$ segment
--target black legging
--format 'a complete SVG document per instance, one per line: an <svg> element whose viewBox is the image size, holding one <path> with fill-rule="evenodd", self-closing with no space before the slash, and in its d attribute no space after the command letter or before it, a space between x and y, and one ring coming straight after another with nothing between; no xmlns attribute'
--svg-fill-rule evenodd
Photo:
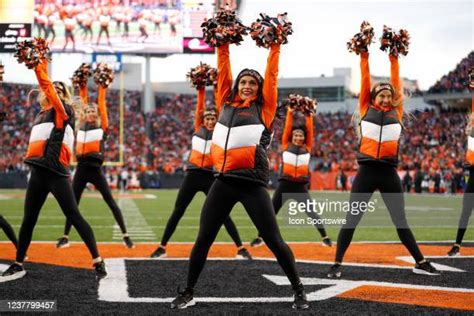
<svg viewBox="0 0 474 316"><path fill-rule="evenodd" d="M65 38L66 38L64 47L65 49L69 42L69 40L70 38L73 44L73 48L75 45L75 41L74 36L72 31L68 30L66 30L65 33Z"/></svg>
<svg viewBox="0 0 474 316"><path fill-rule="evenodd" d="M5 233L7 237L15 246L16 247L18 247L18 244L16 236L14 231L10 224L8 223L4 217L0 214L0 227Z"/></svg>
<svg viewBox="0 0 474 316"><path fill-rule="evenodd" d="M206 261L209 249L213 243L221 226L230 213L233 207L237 202L241 202L258 230L262 236L267 245L276 257L278 262L283 269L290 281L294 289L302 286L295 265L295 260L292 251L282 239L268 192L265 187L246 180L221 178L217 178L211 187L204 203L201 215L199 232L190 256L187 287L193 289L195 285Z"/></svg>
<svg viewBox="0 0 474 316"><path fill-rule="evenodd" d="M70 219L88 248L91 254L93 259L99 257L99 255L94 235L90 226L81 215L78 208L71 185L67 177L62 177L40 167L31 167L31 174L26 193L24 209L24 216L19 235L19 244L16 257L16 262L23 262L27 250L31 242L32 234L40 212L49 192L51 192L58 202L65 216Z"/></svg>
<svg viewBox="0 0 474 316"><path fill-rule="evenodd" d="M456 244L461 245L462 241L468 225L470 216L471 216L474 203L474 167L470 167L468 183L465 192L463 196L463 202L462 213L459 222L457 234L456 239Z"/></svg>
<svg viewBox="0 0 474 316"><path fill-rule="evenodd" d="M50 42L51 43L53 43L55 39L56 35L56 33L53 25L49 25L51 26L48 26L45 36L46 39L48 39L50 34L52 34L52 38Z"/></svg>
<svg viewBox="0 0 474 316"><path fill-rule="evenodd" d="M306 183L297 182L284 180L279 180L279 184L273 195L272 200L273 207L275 211L275 215L278 214L282 206L287 200L292 199L296 200L298 202L305 202L311 199L311 197L308 191ZM315 226L322 237L326 237L326 232L324 227L321 223L317 223L313 226ZM314 212L307 212L307 216L319 220L319 216Z"/></svg>
<svg viewBox="0 0 474 316"><path fill-rule="evenodd" d="M350 205L359 204L362 202L368 202L375 190L379 190L390 214L393 223L395 224L400 240L417 262L423 261L423 257L406 220L405 209L405 204L401 182L395 167L382 163L374 163L361 165L353 183L350 198ZM350 209L357 211L347 213L346 222L342 227L339 234L337 244L336 257L335 261L341 263L344 255L351 242L356 227L360 221L364 213L362 210L366 207L363 203L362 206L355 209Z"/></svg>
<svg viewBox="0 0 474 316"><path fill-rule="evenodd" d="M108 26L101 26L98 36L97 43L97 45L99 45L100 39L102 35L103 32L105 32L107 39L107 40L110 45L110 39L109 35Z"/></svg>
<svg viewBox="0 0 474 316"><path fill-rule="evenodd" d="M126 234L127 232L122 213L112 196L111 192L106 179L102 171L101 167L90 166L79 163L74 176L72 185L75 198L78 205L79 205L83 191L88 183L92 183L101 194L104 200L111 210L115 219L123 234ZM72 225L71 220L67 217L64 231L64 235L69 235Z"/></svg>
<svg viewBox="0 0 474 316"><path fill-rule="evenodd" d="M166 246L168 242L175 230L180 220L184 214L187 208L193 199L197 192L201 191L207 195L215 179L215 178L211 172L191 171L193 170L187 172L183 182L178 193L174 209L167 223L161 242L161 246ZM225 219L224 224L225 228L237 247L241 247L242 243L236 227L230 216Z"/></svg>

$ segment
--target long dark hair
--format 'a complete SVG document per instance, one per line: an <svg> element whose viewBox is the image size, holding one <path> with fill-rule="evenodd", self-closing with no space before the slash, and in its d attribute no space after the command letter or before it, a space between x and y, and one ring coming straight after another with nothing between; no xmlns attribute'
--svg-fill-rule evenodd
<svg viewBox="0 0 474 316"><path fill-rule="evenodd" d="M233 87L230 93L226 99L226 102L230 102L229 103L233 102L235 98L238 94L239 88L239 83L242 77L245 76L250 76L254 77L259 85L257 93L257 98L255 101L256 104L263 105L264 99L263 101L263 78L256 70L248 69L246 68L241 71L235 80L234 83ZM250 72L255 72L262 79L260 80L255 76L249 73Z"/></svg>

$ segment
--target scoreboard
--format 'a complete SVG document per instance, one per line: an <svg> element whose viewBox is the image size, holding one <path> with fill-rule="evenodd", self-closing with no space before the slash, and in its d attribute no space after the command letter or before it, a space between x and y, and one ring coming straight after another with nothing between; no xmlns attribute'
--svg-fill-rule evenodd
<svg viewBox="0 0 474 316"><path fill-rule="evenodd" d="M0 53L5 52L15 52L15 47L17 42L30 38L32 30L34 6L34 0L0 0Z"/></svg>

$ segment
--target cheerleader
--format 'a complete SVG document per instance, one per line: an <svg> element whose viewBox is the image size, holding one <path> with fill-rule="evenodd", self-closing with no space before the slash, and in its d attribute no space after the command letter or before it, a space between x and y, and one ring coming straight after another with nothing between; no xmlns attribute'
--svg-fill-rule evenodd
<svg viewBox="0 0 474 316"><path fill-rule="evenodd" d="M472 211L474 203L474 134L474 102L472 102L470 120L468 129L469 133L468 140L468 149L466 155L466 161L469 168L469 176L467 186L464 193L463 197L463 201L462 212L459 222L456 239L454 244L451 249L448 253L448 256L456 256L460 254L460 250L463 238L467 228Z"/></svg>
<svg viewBox="0 0 474 316"><path fill-rule="evenodd" d="M89 103L87 93L87 86L81 86L80 93L82 102L85 106L84 110L85 114L79 118L79 129L77 134L76 151L76 157L78 162L76 171L74 175L72 186L77 204L80 203L81 197L87 183L91 183L101 194L104 200L111 210L114 217L122 232L124 244L128 248L134 248L134 245L127 232L122 213L116 202L114 200L102 169L102 165L104 160L104 144L107 137L108 129L108 118L106 106L106 96L107 88L100 86L98 88L98 105ZM57 248L65 248L70 246L68 236L72 225L71 220L67 218L63 237L59 238L57 244Z"/></svg>
<svg viewBox="0 0 474 316"><path fill-rule="evenodd" d="M362 52L360 64L361 72L361 89L359 99L360 120L359 124L360 138L357 159L359 168L353 182L350 197L351 210L347 213L346 222L342 227L338 236L335 262L328 273L328 277L337 278L341 276L341 266L344 255L351 242L355 229L367 208L367 204L375 190L379 190L386 205L401 241L415 260L416 264L412 271L417 274L436 275L440 273L423 256L407 223L405 212L405 204L400 177L397 172L399 143L400 136L402 129L403 105L403 91L399 74L399 62L397 56L390 54L389 58L391 66L391 83L385 82L375 84L371 90L371 79L369 67L369 52Z"/></svg>
<svg viewBox="0 0 474 316"><path fill-rule="evenodd" d="M103 11L100 15L99 18L100 26L100 30L98 36L96 45L98 46L99 45L102 34L103 33L105 33L107 40L109 46L111 46L110 38L108 29L111 18L109 14L107 12Z"/></svg>
<svg viewBox="0 0 474 316"><path fill-rule="evenodd" d="M219 117L212 137L211 154L217 178L212 184L203 206L199 232L190 256L187 285L171 303L171 308L184 308L195 304L193 297L193 289L205 264L209 249L213 243L222 224L228 217L235 203L241 202L267 245L276 257L279 263L288 277L295 292L293 309L305 309L309 307L303 285L298 275L293 254L281 236L271 201L266 187L269 180L269 162L266 151L270 143L278 96L277 89L278 66L280 51L280 44L273 44L270 49L265 76L265 80L255 69L244 69L237 75L233 88L229 54L229 43L218 46L218 95L216 101Z"/></svg>
<svg viewBox="0 0 474 316"><path fill-rule="evenodd" d="M280 173L279 184L272 198L272 203L276 216L283 205L288 199L294 199L300 202L305 202L311 199L307 188L309 180L309 169L308 169L313 142L313 115L306 115L306 122L304 126L293 126L293 115L297 113L292 108L288 107L284 129L282 137L282 164ZM329 247L333 246L331 240L327 235L324 226L320 224L315 225L323 240L323 245ZM259 236L251 242L251 246L257 247L263 244L263 239ZM320 218L313 212L307 212L308 216L318 220Z"/></svg>
<svg viewBox="0 0 474 316"><path fill-rule="evenodd" d="M51 33L52 37L50 41L50 45L52 46L54 41L56 37L56 33L54 27L55 24L57 20L57 13L52 13L48 16L47 25L47 26L45 38L47 40L49 37Z"/></svg>
<svg viewBox="0 0 474 316"><path fill-rule="evenodd" d="M177 25L180 21L179 17L177 13L173 13L173 14L169 16L168 21L170 29L170 34L172 37L176 37L177 33Z"/></svg>
<svg viewBox="0 0 474 316"><path fill-rule="evenodd" d="M0 227L4 232L8 239L12 242L16 249L17 247L18 249L18 243L14 230L4 217L0 214Z"/></svg>
<svg viewBox="0 0 474 316"><path fill-rule="evenodd" d="M43 8L39 12L39 14L36 19L37 26L38 32L38 37L42 37L42 32L45 38L48 32L46 26L48 23L48 17L45 13Z"/></svg>
<svg viewBox="0 0 474 316"><path fill-rule="evenodd" d="M131 11L129 10L127 10L124 14L123 19L124 29L123 27L122 39L126 38L127 40L129 36L129 25L131 22L133 18L133 15Z"/></svg>
<svg viewBox="0 0 474 316"><path fill-rule="evenodd" d="M13 280L23 277L26 273L23 264L40 211L49 193L55 197L65 215L76 228L92 255L97 280L104 278L107 274L104 262L99 254L92 229L80 214L69 179L69 165L74 139L74 113L69 92L65 84L59 81L51 82L47 70L47 62L44 58L34 69L41 89L39 100L41 110L35 119L31 133L25 161L31 168L31 175L28 183L25 200L23 221L21 225L16 260L2 275L0 282Z"/></svg>
<svg viewBox="0 0 474 316"><path fill-rule="evenodd" d="M143 44L145 41L149 36L147 32L147 29L148 21L147 17L143 14L138 20L140 34L137 38L137 41L141 38L143 37L142 42Z"/></svg>
<svg viewBox="0 0 474 316"><path fill-rule="evenodd" d="M86 12L84 13L83 22L83 34L82 32L83 37L83 41L86 41L89 34L90 41L92 44L93 36L93 31L92 29L93 19L92 15L88 12Z"/></svg>
<svg viewBox="0 0 474 316"><path fill-rule="evenodd" d="M154 31L155 35L160 34L161 30L161 24L163 21L163 16L159 9L157 9L153 11L153 14L152 19L154 23Z"/></svg>
<svg viewBox="0 0 474 316"><path fill-rule="evenodd" d="M215 179L213 173L213 165L210 151L211 141L218 114L215 108L204 108L205 102L205 88L203 87L198 89L198 94L194 126L194 133L192 139L192 148L188 163L187 171L182 185L178 193L174 209L168 221L162 237L160 246L151 254L151 258L166 257L166 246L184 213L196 194L200 191L207 195ZM224 222L224 226L236 245L238 258L253 259L247 249L243 247L239 234L235 225L231 218L227 217Z"/></svg>
<svg viewBox="0 0 474 316"><path fill-rule="evenodd" d="M75 41L73 32L76 24L76 20L70 14L68 17L64 19L65 33L65 43L63 49L64 52L69 42L69 40L71 40L73 45L73 51L75 51Z"/></svg>

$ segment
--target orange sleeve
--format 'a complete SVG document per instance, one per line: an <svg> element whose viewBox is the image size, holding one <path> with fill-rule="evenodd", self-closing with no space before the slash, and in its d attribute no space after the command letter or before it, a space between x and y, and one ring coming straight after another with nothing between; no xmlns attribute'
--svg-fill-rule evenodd
<svg viewBox="0 0 474 316"><path fill-rule="evenodd" d="M368 109L371 97L370 98L371 81L369 65L369 53L363 52L361 55L360 67L361 73L361 86L359 100L359 107L361 118L365 115Z"/></svg>
<svg viewBox="0 0 474 316"><path fill-rule="evenodd" d="M293 121L293 113L294 111L288 107L284 128L282 135L282 151L284 151L287 149L289 140L291 136Z"/></svg>
<svg viewBox="0 0 474 316"><path fill-rule="evenodd" d="M106 106L106 95L107 89L103 87L99 86L98 91L98 109L101 121L101 128L105 131L109 130L108 129L108 118Z"/></svg>
<svg viewBox="0 0 474 316"><path fill-rule="evenodd" d="M403 100L399 98L403 98L403 88L401 82L401 80L399 74L399 66L398 57L391 55L389 55L390 62L391 66L391 83L395 91L394 101L395 100L400 100L400 104L396 108L399 120L401 121L403 116Z"/></svg>
<svg viewBox="0 0 474 316"><path fill-rule="evenodd" d="M199 90L198 88L197 104L195 113L194 130L196 133L199 129L199 128L203 122L202 121L203 117L202 116L204 110L205 100L205 88L200 88Z"/></svg>
<svg viewBox="0 0 474 316"><path fill-rule="evenodd" d="M214 97L214 104L216 104L218 95L218 91L217 86L214 86L214 91L213 89Z"/></svg>
<svg viewBox="0 0 474 316"><path fill-rule="evenodd" d="M61 129L65 120L70 119L66 112L66 110L62 102L57 94L52 82L51 81L48 74L48 65L46 60L42 60L42 62L35 67L34 70L40 87L43 92L46 96L49 102L53 107L55 111L55 127Z"/></svg>
<svg viewBox="0 0 474 316"><path fill-rule="evenodd" d="M309 153L311 153L313 145L314 132L313 128L314 124L314 119L312 115L311 115L306 118L306 146Z"/></svg>
<svg viewBox="0 0 474 316"><path fill-rule="evenodd" d="M262 108L262 118L264 123L267 128L270 128L275 116L276 112L278 97L278 78L279 64L280 48L280 44L273 44L270 49L269 58L268 56L267 63L262 91L263 93L264 104Z"/></svg>
<svg viewBox="0 0 474 316"><path fill-rule="evenodd" d="M232 88L232 74L230 62L229 47L228 43L218 47L217 50L218 59L217 64L218 69L217 90L217 94L216 103L217 111L220 112L221 108L224 103L226 98L229 94Z"/></svg>
<svg viewBox="0 0 474 316"><path fill-rule="evenodd" d="M80 97L84 105L88 105L89 101L88 103L88 95L87 86L81 86L80 89Z"/></svg>

